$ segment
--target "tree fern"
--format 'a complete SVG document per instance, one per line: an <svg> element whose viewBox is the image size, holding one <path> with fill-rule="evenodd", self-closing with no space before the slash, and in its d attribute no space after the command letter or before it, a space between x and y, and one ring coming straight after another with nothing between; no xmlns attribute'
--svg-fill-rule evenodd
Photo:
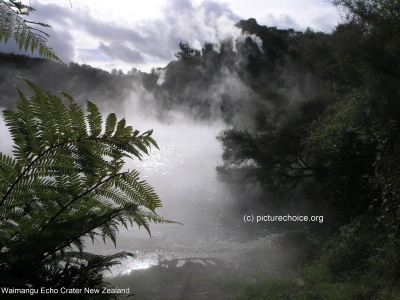
<svg viewBox="0 0 400 300"><path fill-rule="evenodd" d="M33 27L30 24L38 25L44 27L51 27L48 25L43 23L28 21L22 17L36 10L33 7L25 5L17 1L6 1L0 0L0 42L4 40L6 44L12 36L13 37L21 50L35 52L33 51L38 49L40 56L60 61L61 61L48 44L47 39L50 36L45 32Z"/></svg>
<svg viewBox="0 0 400 300"><path fill-rule="evenodd" d="M16 104L16 111L3 111L3 117L14 142L13 157L0 153L0 279L4 285L10 285L10 278L16 279L25 267L41 270L42 285L51 280L52 272L69 273L64 268L76 268L77 264L86 267L91 262L73 249L83 250L84 239L98 237L116 242L116 235L120 226L128 227L134 224L142 226L150 233L149 222L171 222L157 215L156 210L162 203L153 188L144 181L139 180L139 173L134 170L122 170L126 158L142 159L143 154L148 154L151 147L158 148L151 131L141 133L127 126L124 119L118 121L115 114L108 115L105 122L95 104L88 102L86 114L70 95L62 94L64 101L59 97L41 89L30 81L25 81L34 94L28 98L17 88L18 100ZM19 286L35 285L36 275L30 273L18 279ZM112 261L106 258L97 260L107 262L106 266ZM68 257L68 261L60 262L63 256ZM71 259L80 262L71 264Z"/></svg>

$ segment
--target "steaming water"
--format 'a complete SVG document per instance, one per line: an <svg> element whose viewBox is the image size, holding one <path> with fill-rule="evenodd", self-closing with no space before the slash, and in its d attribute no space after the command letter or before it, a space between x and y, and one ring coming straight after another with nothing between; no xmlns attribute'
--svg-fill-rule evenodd
<svg viewBox="0 0 400 300"><path fill-rule="evenodd" d="M183 226L176 224L150 224L152 236L150 237L145 229L135 227L128 230L121 228L117 238L117 248L108 240L106 245L101 241L93 243L89 240L86 244L86 251L101 254L113 254L120 251L127 251L135 254L135 258L124 259L121 265L114 267L111 273L106 273L105 276L115 276L129 273L133 270L144 269L157 264L163 260L182 258L216 258L224 260L229 267L238 268L248 267L268 272L290 268L291 261L276 247L275 241L277 236L258 224L244 223L243 212L238 212L237 205L238 195L233 193L230 189L218 180L215 168L221 161L222 148L215 136L226 127L222 124L203 125L189 124L183 121L168 126L141 120L140 125L135 127L142 131L154 128L153 136L160 146L160 150L154 149L151 154L142 161L130 161L126 168L139 170L142 178L153 186L163 202L163 207L156 211L163 217L182 223ZM11 143L3 143L2 148L3 153L11 154ZM0 130L2 141L11 140L7 130ZM239 195L241 203L249 203L251 195ZM257 209L254 213L266 213L265 207ZM5 126L0 121L0 129Z"/></svg>
<svg viewBox="0 0 400 300"><path fill-rule="evenodd" d="M151 238L143 227L139 230L135 227L128 230L122 228L117 237L117 249L110 241L106 246L102 242L88 243L86 250L102 254L111 254L120 251L128 251L135 254L135 258L124 260L122 264L112 270L111 276L129 273L133 270L147 268L153 265L157 265L159 261L177 258L215 258L222 259L227 263L237 266L246 254L258 255L261 261L266 254L266 250L274 248L273 235L268 235L253 224L245 224L242 215L231 208L236 196L231 193L227 186L218 180L215 168L220 162L222 153L221 146L215 138L218 132L223 129L221 125L217 126L195 125L187 126L171 125L154 129L154 137L160 146L160 150L155 150L141 162L136 161L128 163L128 168L141 171L141 177L152 185L162 200L164 206L157 212L164 217L181 223L185 226L177 224L151 224ZM272 263L270 258L269 267L273 269Z"/></svg>

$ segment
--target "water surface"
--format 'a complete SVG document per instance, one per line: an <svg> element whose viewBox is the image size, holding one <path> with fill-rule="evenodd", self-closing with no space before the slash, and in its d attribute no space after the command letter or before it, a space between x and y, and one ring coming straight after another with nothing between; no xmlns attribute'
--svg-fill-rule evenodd
<svg viewBox="0 0 400 300"><path fill-rule="evenodd" d="M145 157L142 162L134 161L128 163L126 168L139 170L141 174L140 179L146 180L153 186L163 202L163 207L157 212L164 217L184 224L151 224L151 238L145 229L132 228L128 230L122 228L117 238L117 248L110 242L105 245L101 243L87 244L87 250L102 254L110 254L120 251L128 251L135 254L135 258L126 259L120 266L114 268L109 276L125 274L137 269L145 269L170 259L201 258L197 261L204 264L206 258L222 259L226 264L235 268L243 267L274 270L282 267L281 261L285 259L276 249L276 241L279 234L272 234L268 227L262 227L258 224L244 223L243 214L235 205L239 196L244 201L251 201L250 195L238 195L232 192L230 187L219 181L215 168L221 161L222 149L215 136L223 129L222 125L174 125L155 127L154 137L160 146L160 150L153 150L149 157ZM178 265L183 263L183 259Z"/></svg>

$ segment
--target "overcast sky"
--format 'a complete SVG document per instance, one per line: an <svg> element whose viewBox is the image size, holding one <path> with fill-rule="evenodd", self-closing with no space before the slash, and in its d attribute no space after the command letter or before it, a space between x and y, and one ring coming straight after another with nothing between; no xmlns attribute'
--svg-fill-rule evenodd
<svg viewBox="0 0 400 300"><path fill-rule="evenodd" d="M107 70L121 69L125 72L134 67L147 72L153 67L163 67L172 60L181 40L189 42L192 47L200 49L204 42L215 42L228 36L239 37L240 31L233 25L241 19L255 18L260 25L275 26L281 29L293 28L303 32L308 26L319 31L330 32L341 20L336 8L324 0L227 0L223 1L181 0L147 0L143 1L124 0L114 1L92 0L30 0L31 4L37 11L29 16L30 20L47 23L53 27L45 31L51 35L50 44L61 59L66 63L73 62L84 63ZM0 51L19 53L15 45L11 40L7 45L0 43Z"/></svg>

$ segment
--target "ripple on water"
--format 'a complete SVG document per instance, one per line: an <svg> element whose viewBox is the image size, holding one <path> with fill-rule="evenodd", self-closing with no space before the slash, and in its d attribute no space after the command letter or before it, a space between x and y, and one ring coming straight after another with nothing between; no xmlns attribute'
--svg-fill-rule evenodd
<svg viewBox="0 0 400 300"><path fill-rule="evenodd" d="M122 264L113 267L106 275L112 277L131 273L134 270L145 269L154 266L159 265L161 261L166 261L175 259L198 258L211 258L220 259L224 261L228 264L236 263L244 259L248 253L253 253L266 254L277 250L276 241L283 234L273 234L243 243L217 238L207 238L199 239L194 242L189 242L185 240L174 239L167 237L152 238L150 242L142 245L141 249L134 252L135 257L125 259Z"/></svg>

